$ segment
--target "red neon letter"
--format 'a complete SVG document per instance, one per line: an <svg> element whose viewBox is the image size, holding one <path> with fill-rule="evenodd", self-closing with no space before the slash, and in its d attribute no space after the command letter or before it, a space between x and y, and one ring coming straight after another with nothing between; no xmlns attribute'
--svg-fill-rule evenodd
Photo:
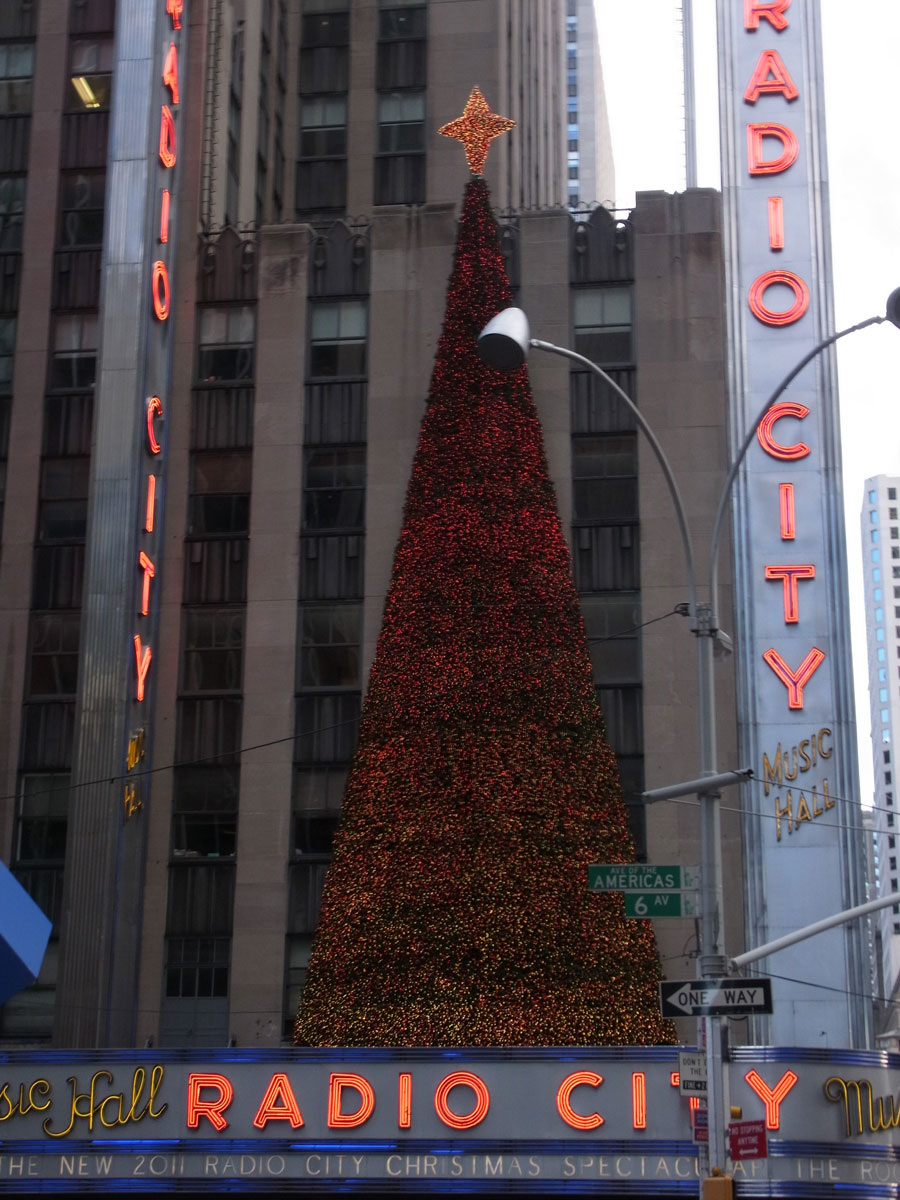
<svg viewBox="0 0 900 1200"><path fill-rule="evenodd" d="M465 1071L456 1071L444 1077L437 1086L434 1097L435 1110L443 1123L452 1129L469 1129L480 1123L488 1113L490 1099L487 1087L482 1079L473 1073ZM447 1103L448 1094L455 1086L468 1086L474 1091L476 1098L476 1105L469 1114L460 1116L452 1112Z"/></svg>
<svg viewBox="0 0 900 1200"><path fill-rule="evenodd" d="M767 49L762 52L744 94L744 99L749 103L754 104L761 94L782 94L786 100L791 101L797 98L799 93L786 67L777 51Z"/></svg>
<svg viewBox="0 0 900 1200"><path fill-rule="evenodd" d="M784 228L783 201L781 197L772 196L768 198L769 245L772 250L780 250L784 248Z"/></svg>
<svg viewBox="0 0 900 1200"><path fill-rule="evenodd" d="M163 68L163 84L170 89L172 104L177 106L179 102L178 71L177 48L174 42L171 41L165 60Z"/></svg>
<svg viewBox="0 0 900 1200"><path fill-rule="evenodd" d="M784 417L791 416L802 420L810 413L807 407L799 403L788 401L782 401L772 406L761 420L757 430L757 438L764 451L773 457L788 461L797 460L810 454L810 449L804 442L798 442L790 446L784 446L775 441L772 431L775 422Z"/></svg>
<svg viewBox="0 0 900 1200"><path fill-rule="evenodd" d="M573 1128L581 1130L594 1130L604 1123L604 1118L596 1111L586 1116L581 1116L572 1109L570 1102L571 1092L579 1085L598 1087L603 1083L603 1077L592 1071L585 1070L572 1073L563 1080L558 1090L556 1100L558 1112L564 1121Z"/></svg>
<svg viewBox="0 0 900 1200"><path fill-rule="evenodd" d="M166 12L171 15L173 29L181 29L180 15L183 10L184 4L184 0L166 0Z"/></svg>
<svg viewBox="0 0 900 1200"><path fill-rule="evenodd" d="M774 326L785 326L799 320L808 309L810 297L808 288L804 281L795 273L787 271L770 271L762 274L751 285L748 296L749 306L754 315L763 323ZM795 302L786 310L778 312L767 307L763 302L763 295L769 287L778 284L786 285L793 293Z"/></svg>
<svg viewBox="0 0 900 1200"><path fill-rule="evenodd" d="M331 1128L349 1128L361 1125L371 1116L375 1106L375 1095L372 1086L363 1076L353 1073L331 1073L329 1083L329 1091L327 1125ZM356 1112L349 1114L342 1113L342 1092L345 1087L353 1087L360 1094L360 1104Z"/></svg>
<svg viewBox="0 0 900 1200"><path fill-rule="evenodd" d="M764 175L780 173L788 169L797 159L799 152L799 142L792 130L782 124L774 123L756 123L747 125L748 171L750 175ZM764 137L774 137L781 143L782 149L778 157L768 159L763 157Z"/></svg>
<svg viewBox="0 0 900 1200"><path fill-rule="evenodd" d="M768 20L775 30L780 31L788 27L788 21L784 14L790 4L790 0L745 0L744 9L744 19L745 29L750 30L758 29L761 17Z"/></svg>
<svg viewBox="0 0 900 1200"><path fill-rule="evenodd" d="M646 1076L644 1072L632 1072L632 1100L633 1128L638 1129L645 1129L647 1124L646 1093Z"/></svg>
<svg viewBox="0 0 900 1200"><path fill-rule="evenodd" d="M795 623L799 620L798 589L798 579L813 579L815 575L815 566L811 564L801 565L765 565L765 579L770 580L783 580L783 594L784 616L786 623Z"/></svg>
<svg viewBox="0 0 900 1200"><path fill-rule="evenodd" d="M398 1077L398 1128L407 1129L411 1127L412 1076L407 1072L401 1072Z"/></svg>
<svg viewBox="0 0 900 1200"><path fill-rule="evenodd" d="M790 483L780 483L779 489L780 523L782 540L793 540L795 536L794 484Z"/></svg>
<svg viewBox="0 0 900 1200"><path fill-rule="evenodd" d="M145 681L152 657L152 651L149 645L142 649L141 639L139 635L135 635L133 639L135 654L137 675L136 688L136 699L139 703L144 700Z"/></svg>
<svg viewBox="0 0 900 1200"><path fill-rule="evenodd" d="M786 1071L774 1088L770 1089L759 1074L754 1069L745 1074L745 1080L752 1089L763 1101L765 1105L765 1117L767 1129L778 1130L780 1126L780 1105L798 1079L797 1075L791 1070Z"/></svg>
<svg viewBox="0 0 900 1200"><path fill-rule="evenodd" d="M156 437L153 423L156 416L162 417L163 413L161 402L158 396L152 396L147 400L146 422L149 448L152 454L159 454L161 450L161 446Z"/></svg>
<svg viewBox="0 0 900 1200"><path fill-rule="evenodd" d="M149 601L150 581L155 575L155 566L147 555L142 550L139 555L139 562L143 572L142 599L141 615L147 615L149 611Z"/></svg>
<svg viewBox="0 0 900 1200"><path fill-rule="evenodd" d="M148 475L145 514L145 531L152 532L154 527L156 476L152 473Z"/></svg>
<svg viewBox="0 0 900 1200"><path fill-rule="evenodd" d="M187 1114L186 1121L188 1128L198 1128L200 1116L204 1116L208 1118L216 1130L220 1132L228 1127L228 1122L222 1114L233 1100L233 1087L229 1079L224 1075L216 1073L189 1073L187 1084ZM218 1092L217 1098L210 1100L201 1100L200 1093L202 1088L215 1088Z"/></svg>
<svg viewBox="0 0 900 1200"><path fill-rule="evenodd" d="M161 197L160 216L160 226L159 241L164 244L168 242L170 205L170 193L168 189L163 189Z"/></svg>
<svg viewBox="0 0 900 1200"><path fill-rule="evenodd" d="M167 320L169 313L170 295L169 284L166 265L161 259L153 263L152 280L152 296L154 312L158 320L163 321Z"/></svg>
<svg viewBox="0 0 900 1200"><path fill-rule="evenodd" d="M161 108L161 117L159 141L159 158L165 168L172 168L176 163L176 139L174 121L170 108L164 104Z"/></svg>
<svg viewBox="0 0 900 1200"><path fill-rule="evenodd" d="M814 646L795 672L791 671L780 655L772 647L762 654L764 660L787 688L789 709L803 709L803 689L824 659L826 654Z"/></svg>
<svg viewBox="0 0 900 1200"><path fill-rule="evenodd" d="M268 1120L277 1120L288 1121L292 1129L300 1128L304 1123L297 1101L287 1077L284 1073L274 1073L271 1079L252 1123L258 1129L265 1129Z"/></svg>

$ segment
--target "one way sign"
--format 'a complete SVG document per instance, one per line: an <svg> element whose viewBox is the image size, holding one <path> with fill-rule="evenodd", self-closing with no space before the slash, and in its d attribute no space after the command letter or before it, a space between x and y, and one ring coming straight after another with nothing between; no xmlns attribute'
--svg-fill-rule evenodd
<svg viewBox="0 0 900 1200"><path fill-rule="evenodd" d="M735 1016L751 1014L772 1014L771 981L767 978L727 979L680 981L661 981L659 985L662 1015L666 1017L701 1016Z"/></svg>

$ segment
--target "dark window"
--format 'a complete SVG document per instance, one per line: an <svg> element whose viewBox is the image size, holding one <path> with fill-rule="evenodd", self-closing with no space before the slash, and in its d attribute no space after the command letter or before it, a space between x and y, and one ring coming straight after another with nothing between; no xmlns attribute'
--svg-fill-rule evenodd
<svg viewBox="0 0 900 1200"><path fill-rule="evenodd" d="M39 503L38 538L39 542L81 540L85 537L89 483L90 459L84 457L46 459L42 461Z"/></svg>
<svg viewBox="0 0 900 1200"><path fill-rule="evenodd" d="M306 810L325 809L335 812L339 810L346 787L348 769L346 765L296 766L294 774L294 800L296 808Z"/></svg>
<svg viewBox="0 0 900 1200"><path fill-rule="evenodd" d="M232 864L200 863L186 863L173 865L168 874L169 892L167 909L166 930L169 935L222 935L231 933L233 916L234 872Z"/></svg>
<svg viewBox="0 0 900 1200"><path fill-rule="evenodd" d="M360 667L359 663L361 612L359 605L333 605L329 606L303 606L300 611L299 661L297 675L300 688L358 688L360 684Z"/></svg>
<svg viewBox="0 0 900 1200"><path fill-rule="evenodd" d="M188 526L188 536L228 535L247 532L249 528L251 461L250 451L236 451L229 452L195 452L191 458L191 491L189 499Z"/></svg>
<svg viewBox="0 0 900 1200"><path fill-rule="evenodd" d="M57 609L78 608L81 603L84 563L84 544L36 546L33 558L32 606L37 609Z"/></svg>
<svg viewBox="0 0 900 1200"><path fill-rule="evenodd" d="M97 316L93 314L58 316L55 322L53 352L51 361L49 387L55 389L85 390L94 386L96 371L96 355L98 339L98 325Z"/></svg>
<svg viewBox="0 0 900 1200"><path fill-rule="evenodd" d="M66 104L67 111L96 111L109 109L111 100L112 83L113 44L111 40L80 40L71 42L71 56L70 79Z"/></svg>
<svg viewBox="0 0 900 1200"><path fill-rule="evenodd" d="M596 437L575 436L572 442L573 474L573 516L575 521L606 524L637 521L638 515L637 472L637 449L635 435L628 433Z"/></svg>
<svg viewBox="0 0 900 1200"><path fill-rule="evenodd" d="M101 245L103 237L103 229L106 177L105 172L64 173L61 177L60 224L59 244L64 247L71 246Z"/></svg>
<svg viewBox="0 0 900 1200"><path fill-rule="evenodd" d="M636 594L624 592L604 595L583 595L580 600L596 682L607 685L637 684L641 679L641 660L639 630L640 618L639 598Z"/></svg>
<svg viewBox="0 0 900 1200"><path fill-rule="evenodd" d="M574 309L573 318L576 351L593 361L603 364L630 363L634 357L632 331L632 293L629 287L605 287L577 290L574 294Z"/></svg>
<svg viewBox="0 0 900 1200"><path fill-rule="evenodd" d="M365 492L365 449L361 447L342 449L318 448L306 450L304 498L304 528L308 530L359 529L363 527Z"/></svg>
<svg viewBox="0 0 900 1200"><path fill-rule="evenodd" d="M184 616L183 655L183 675L181 688L182 692L225 691L237 691L241 688L244 632L244 609L186 609Z"/></svg>
<svg viewBox="0 0 900 1200"><path fill-rule="evenodd" d="M361 699L358 694L337 693L300 696L297 700L297 736L295 742L296 762L301 763L349 763L356 747Z"/></svg>
<svg viewBox="0 0 900 1200"><path fill-rule="evenodd" d="M239 770L236 766L222 766L207 763L194 766L184 766L175 768L172 825L172 850L174 858L229 857L235 854L236 842Z"/></svg>
<svg viewBox="0 0 900 1200"><path fill-rule="evenodd" d="M305 983L312 946L312 936L308 934L294 934L286 937L285 972L285 983L283 1005L283 1037L290 1038Z"/></svg>
<svg viewBox="0 0 900 1200"><path fill-rule="evenodd" d="M343 45L349 43L349 11L323 11L303 14L301 40L304 46ZM346 10L346 0L339 7ZM337 9L338 5L332 6Z"/></svg>
<svg viewBox="0 0 900 1200"><path fill-rule="evenodd" d="M0 115L28 114L31 110L32 104L32 90L34 67L34 42L0 42Z"/></svg>
<svg viewBox="0 0 900 1200"><path fill-rule="evenodd" d="M300 595L301 600L350 599L362 598L363 541L359 535L306 535L301 540Z"/></svg>
<svg viewBox="0 0 900 1200"><path fill-rule="evenodd" d="M25 175L14 176L8 175L0 177L0 250L20 250L22 242L22 230L26 185Z"/></svg>
<svg viewBox="0 0 900 1200"><path fill-rule="evenodd" d="M347 123L347 102L344 96L324 96L304 100L301 109L300 158L317 158L341 156L346 155Z"/></svg>
<svg viewBox="0 0 900 1200"><path fill-rule="evenodd" d="M28 774L21 778L15 857L16 866L31 866L64 863L65 853L69 789L69 776L59 774Z"/></svg>
<svg viewBox="0 0 900 1200"><path fill-rule="evenodd" d="M424 38L426 31L426 7L405 6L393 8L382 8L379 13L379 40L399 40Z"/></svg>
<svg viewBox="0 0 900 1200"><path fill-rule="evenodd" d="M360 300L316 303L312 308L310 323L310 377L323 378L342 376L364 376L366 368L367 303Z"/></svg>
<svg viewBox="0 0 900 1200"><path fill-rule="evenodd" d="M248 306L208 308L200 309L198 344L198 377L201 382L252 380L254 366L255 313L253 308Z"/></svg>
<svg viewBox="0 0 900 1200"><path fill-rule="evenodd" d="M240 698L220 697L204 697L193 699L180 699L177 705L176 728L176 761L187 766L202 766L210 769L236 765L239 756L242 707Z"/></svg>
<svg viewBox="0 0 900 1200"><path fill-rule="evenodd" d="M400 154L425 150L425 98L423 92L394 92L378 96L378 152L384 154Z"/></svg>
<svg viewBox="0 0 900 1200"><path fill-rule="evenodd" d="M401 204L417 204L425 201L425 166L426 160L424 154L379 156L375 161L375 201L376 205Z"/></svg>
<svg viewBox="0 0 900 1200"><path fill-rule="evenodd" d="M17 323L16 317L0 317L0 393L7 394L12 391L12 381Z"/></svg>
<svg viewBox="0 0 900 1200"><path fill-rule="evenodd" d="M166 995L170 997L223 997L228 995L228 976L230 957L230 938L186 938L172 937L167 939L166 984Z"/></svg>
<svg viewBox="0 0 900 1200"><path fill-rule="evenodd" d="M26 693L30 698L75 696L77 688L78 658L80 630L80 613L71 611L32 614L30 630L30 667Z"/></svg>

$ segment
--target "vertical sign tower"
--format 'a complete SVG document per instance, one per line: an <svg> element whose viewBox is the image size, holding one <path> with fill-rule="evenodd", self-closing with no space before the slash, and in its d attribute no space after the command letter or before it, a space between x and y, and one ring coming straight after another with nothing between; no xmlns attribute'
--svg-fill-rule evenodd
<svg viewBox="0 0 900 1200"><path fill-rule="evenodd" d="M159 557L165 454L165 419L171 375L175 197L183 103L179 65L186 62L187 14L184 0L119 0L116 12L115 80L109 145L101 307L101 341L96 393L81 638L81 656L61 933L60 995L54 1037L57 1043L72 1046L119 1046L133 1043L150 767L152 667L158 627Z"/></svg>
<svg viewBox="0 0 900 1200"><path fill-rule="evenodd" d="M814 358L760 421L737 483L734 508L736 590L746 599L738 617L741 737L757 779L745 798L747 946L756 946L863 901L864 864L855 752L835 359L831 350ZM731 444L737 448L774 389L803 357L833 330L819 18L818 0L718 0L720 103L728 297ZM846 925L798 944L763 966L773 977L774 1014L756 1035L782 1045L828 1047L864 1045L867 1034L865 950L859 928Z"/></svg>

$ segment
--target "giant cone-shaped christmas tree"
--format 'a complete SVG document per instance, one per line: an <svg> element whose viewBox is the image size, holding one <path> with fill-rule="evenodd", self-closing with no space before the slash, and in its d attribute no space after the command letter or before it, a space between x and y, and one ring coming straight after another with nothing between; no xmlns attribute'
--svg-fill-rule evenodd
<svg viewBox="0 0 900 1200"><path fill-rule="evenodd" d="M294 1039L315 1046L487 1046L646 1044L673 1041L672 1029L659 1015L657 950L650 922L624 919L621 895L587 893L588 863L634 860L615 760L605 738L577 598L525 367L506 377L480 363L475 338L488 319L512 301L485 182L477 175L466 187L446 310L376 654Z"/></svg>

